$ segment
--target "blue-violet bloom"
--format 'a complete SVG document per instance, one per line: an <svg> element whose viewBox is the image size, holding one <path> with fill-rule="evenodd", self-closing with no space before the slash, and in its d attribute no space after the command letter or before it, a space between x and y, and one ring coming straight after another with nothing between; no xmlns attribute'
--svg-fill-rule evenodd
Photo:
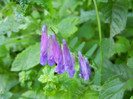
<svg viewBox="0 0 133 99"><path fill-rule="evenodd" d="M84 81L89 80L89 72L85 61L81 53L82 52L77 53L79 54L79 59L80 73L79 75L81 78L84 77Z"/></svg>
<svg viewBox="0 0 133 99"><path fill-rule="evenodd" d="M89 62L87 58L85 58L85 60L88 70L89 75L92 76L91 70Z"/></svg>
<svg viewBox="0 0 133 99"><path fill-rule="evenodd" d="M41 47L40 60L40 64L42 65L46 65L47 63L47 56L48 42L47 31L47 27L45 25L42 27L42 31L41 42Z"/></svg>
<svg viewBox="0 0 133 99"><path fill-rule="evenodd" d="M53 48L54 44L53 46L53 41L51 37L51 35L48 36L49 49L48 60L48 64L49 66L53 66L55 63L54 57L54 53L53 51L54 49Z"/></svg>
<svg viewBox="0 0 133 99"><path fill-rule="evenodd" d="M69 53L69 48L67 46L66 40L64 38L63 43L63 59L65 67L65 69L69 74L69 76L71 79L74 75L76 71L74 69L73 63L70 52Z"/></svg>
<svg viewBox="0 0 133 99"><path fill-rule="evenodd" d="M62 52L60 46L57 41L56 38L55 34L52 35L53 44L53 48L54 58L57 65L55 68L55 72L57 72L59 74L63 74L65 72L65 68L63 64L63 57Z"/></svg>

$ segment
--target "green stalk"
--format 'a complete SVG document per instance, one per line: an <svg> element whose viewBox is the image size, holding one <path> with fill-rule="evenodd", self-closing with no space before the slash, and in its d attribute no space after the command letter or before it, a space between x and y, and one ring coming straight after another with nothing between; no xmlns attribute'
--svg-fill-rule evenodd
<svg viewBox="0 0 133 99"><path fill-rule="evenodd" d="M99 33L100 44L100 48L101 60L100 72L102 72L103 62L103 57L102 44L102 38L101 27L99 15L97 5L95 0L93 0L96 12L97 18L98 27Z"/></svg>

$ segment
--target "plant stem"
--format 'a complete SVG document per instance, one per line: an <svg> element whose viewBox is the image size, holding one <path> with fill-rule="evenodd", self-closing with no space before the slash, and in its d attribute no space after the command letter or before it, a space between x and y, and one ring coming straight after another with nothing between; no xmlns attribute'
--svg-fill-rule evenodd
<svg viewBox="0 0 133 99"><path fill-rule="evenodd" d="M101 27L99 15L97 5L95 0L93 0L96 12L97 18L98 27L99 35L100 43L100 47L101 61L100 71L102 74L103 61L103 57L102 44L102 38Z"/></svg>

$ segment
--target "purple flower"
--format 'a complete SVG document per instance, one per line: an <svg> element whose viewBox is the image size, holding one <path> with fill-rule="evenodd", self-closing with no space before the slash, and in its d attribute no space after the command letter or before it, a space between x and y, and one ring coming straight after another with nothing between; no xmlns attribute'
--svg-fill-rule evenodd
<svg viewBox="0 0 133 99"><path fill-rule="evenodd" d="M82 52L77 53L79 54L79 58L80 72L81 74L78 75L82 78L83 77L84 77L84 81L89 80L89 70L87 66L90 66L87 64L86 63L81 53Z"/></svg>
<svg viewBox="0 0 133 99"><path fill-rule="evenodd" d="M63 57L62 52L60 46L57 41L56 38L55 34L52 35L53 45L53 50L55 62L57 63L57 65L55 69L55 73L56 71L59 75L60 74L65 72L65 69L63 63Z"/></svg>
<svg viewBox="0 0 133 99"><path fill-rule="evenodd" d="M59 46L58 52L59 54L57 62L57 66L55 68L55 72L57 72L59 74L64 74L65 70L65 68L63 64L63 56L60 48Z"/></svg>
<svg viewBox="0 0 133 99"><path fill-rule="evenodd" d="M74 75L76 71L74 70L74 66L73 65L75 64L72 60L69 50L69 47L68 49L67 44L65 40L63 40L63 59L65 67L65 70L69 73L69 77L72 78Z"/></svg>
<svg viewBox="0 0 133 99"><path fill-rule="evenodd" d="M88 70L90 76L92 76L91 70L88 59L86 57L85 60Z"/></svg>
<svg viewBox="0 0 133 99"><path fill-rule="evenodd" d="M47 27L45 25L42 27L42 31L41 42L41 47L40 60L40 64L42 65L46 65L47 63L47 56L48 42L47 31Z"/></svg>
<svg viewBox="0 0 133 99"><path fill-rule="evenodd" d="M54 55L54 51L53 53L54 47L53 49L54 44L53 46L53 40L51 39L51 35L49 35L48 38L49 48L48 61L49 66L53 66L55 64Z"/></svg>
<svg viewBox="0 0 133 99"><path fill-rule="evenodd" d="M58 61L56 68L55 66L55 72L57 72L59 74L64 74L65 70L65 68L63 64L63 57L62 59L59 63ZM62 54L62 53L61 52L61 54Z"/></svg>

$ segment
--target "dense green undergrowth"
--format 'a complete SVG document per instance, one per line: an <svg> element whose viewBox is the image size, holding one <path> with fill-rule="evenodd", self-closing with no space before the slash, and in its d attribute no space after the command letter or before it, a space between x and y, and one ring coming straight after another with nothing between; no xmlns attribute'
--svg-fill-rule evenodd
<svg viewBox="0 0 133 99"><path fill-rule="evenodd" d="M133 99L133 32L133 0L2 0L0 2L0 99L67 99L124 99ZM47 65L42 67L39 63L40 61L40 47L41 29L43 25L48 25L48 34L52 34L54 32L57 36L57 40L62 44L62 39L66 39L71 52L75 53L76 57L76 64L75 68L76 72L74 78L69 78L67 73L63 74L56 74L54 71L55 66L51 67ZM78 76L79 74L78 56L77 51L81 51L85 57L89 59L92 72L92 76L90 77L89 81L85 81ZM94 1L96 1L97 7L98 8L101 26L102 38L101 43L99 40L99 31L98 24L97 15L94 4ZM102 59L103 61L102 71L100 71ZM103 60L100 53L100 52L103 51Z"/></svg>

